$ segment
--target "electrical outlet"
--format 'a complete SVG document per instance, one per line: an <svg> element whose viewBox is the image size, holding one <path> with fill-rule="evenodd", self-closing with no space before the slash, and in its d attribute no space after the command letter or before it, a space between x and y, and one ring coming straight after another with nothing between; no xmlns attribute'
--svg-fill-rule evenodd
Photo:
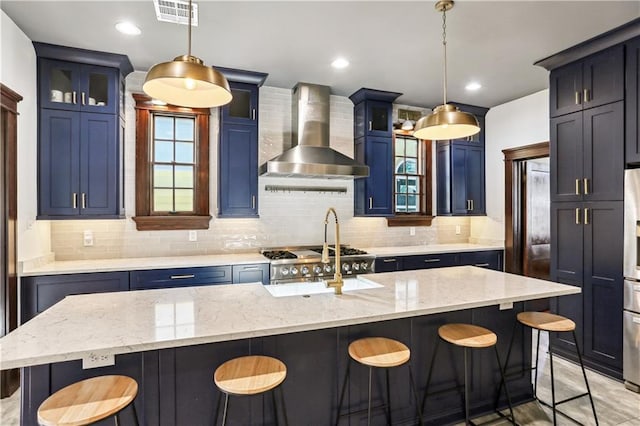
<svg viewBox="0 0 640 426"><path fill-rule="evenodd" d="M197 241L197 231L195 230L191 230L189 231L189 235L188 237L189 241L193 242Z"/></svg>
<svg viewBox="0 0 640 426"><path fill-rule="evenodd" d="M415 236L415 226L414 228L413 226L409 228L410 234L410 236Z"/></svg>
<svg viewBox="0 0 640 426"><path fill-rule="evenodd" d="M499 308L501 310L508 310L513 309L513 302L507 302L499 304Z"/></svg>
<svg viewBox="0 0 640 426"><path fill-rule="evenodd" d="M115 365L115 356L112 354L102 354L90 353L89 356L82 359L82 369L88 369L100 367L107 366Z"/></svg>
<svg viewBox="0 0 640 426"><path fill-rule="evenodd" d="M94 244L93 232L90 230L85 230L83 236L83 245L86 247L93 246Z"/></svg>
<svg viewBox="0 0 640 426"><path fill-rule="evenodd" d="M461 227L460 225L456 225L455 230L456 235L460 235L461 233Z"/></svg>

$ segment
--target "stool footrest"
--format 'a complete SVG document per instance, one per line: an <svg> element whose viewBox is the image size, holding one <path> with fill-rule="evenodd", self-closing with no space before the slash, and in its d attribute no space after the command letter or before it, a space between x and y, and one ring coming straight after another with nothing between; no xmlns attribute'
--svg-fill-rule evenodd
<svg viewBox="0 0 640 426"><path fill-rule="evenodd" d="M469 422L472 426L485 426L504 421L504 419L506 419L516 426L520 426L519 424L515 422L515 420L511 418L511 416L506 415L499 411L497 411L493 414L497 414L499 417L485 421L481 423L477 423L470 419Z"/></svg>
<svg viewBox="0 0 640 426"><path fill-rule="evenodd" d="M577 420L564 412L560 410L556 407L555 410L558 413L570 420L576 424L584 426L586 425ZM538 402L553 410L554 408L553 406L542 400L538 399L537 400ZM556 406L561 403L569 401L583 396L588 395L588 393L586 393L576 397L556 403Z"/></svg>
<svg viewBox="0 0 640 426"><path fill-rule="evenodd" d="M339 414L339 418L352 416L353 415L360 414L368 411L368 408L364 408L362 409L357 410L346 412L348 413ZM372 405L371 410L386 409L388 405L384 404L380 404L380 405L373 406Z"/></svg>

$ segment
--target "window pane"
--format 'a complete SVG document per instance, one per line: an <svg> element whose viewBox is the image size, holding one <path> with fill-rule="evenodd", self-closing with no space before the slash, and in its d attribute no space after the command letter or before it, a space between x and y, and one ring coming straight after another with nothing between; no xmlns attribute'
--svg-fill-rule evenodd
<svg viewBox="0 0 640 426"><path fill-rule="evenodd" d="M419 179L410 177L407 181L407 188L408 188L407 192L417 194L415 193L420 193L420 183Z"/></svg>
<svg viewBox="0 0 640 426"><path fill-rule="evenodd" d="M165 141L155 141L154 152L154 162L173 162L173 143Z"/></svg>
<svg viewBox="0 0 640 426"><path fill-rule="evenodd" d="M154 116L154 123L155 139L173 139L173 117L158 116Z"/></svg>
<svg viewBox="0 0 640 426"><path fill-rule="evenodd" d="M175 166L175 188L193 188L193 179L194 175L193 166Z"/></svg>
<svg viewBox="0 0 640 426"><path fill-rule="evenodd" d="M179 163L194 163L194 144L189 142L176 142L176 150L175 154L176 158L175 161Z"/></svg>
<svg viewBox="0 0 640 426"><path fill-rule="evenodd" d="M406 140L406 156L411 157L417 157L418 155L418 141L414 139L410 139Z"/></svg>
<svg viewBox="0 0 640 426"><path fill-rule="evenodd" d="M406 193L407 191L407 181L406 177L400 176L396 176L396 193Z"/></svg>
<svg viewBox="0 0 640 426"><path fill-rule="evenodd" d="M176 118L175 120L176 134L175 139L185 141L194 141L194 119L188 118Z"/></svg>
<svg viewBox="0 0 640 426"><path fill-rule="evenodd" d="M173 189L154 189L153 194L154 200L154 204L153 211L160 212L173 211Z"/></svg>
<svg viewBox="0 0 640 426"><path fill-rule="evenodd" d="M163 187L173 187L173 166L169 165L153 165L153 184L154 188Z"/></svg>
<svg viewBox="0 0 640 426"><path fill-rule="evenodd" d="M181 212L188 211L193 211L193 189L175 189L175 211Z"/></svg>
<svg viewBox="0 0 640 426"><path fill-rule="evenodd" d="M404 157L395 157L395 173L398 174L404 174L405 172L405 161Z"/></svg>
<svg viewBox="0 0 640 426"><path fill-rule="evenodd" d="M395 155L398 156L404 156L405 142L405 140L401 138L397 138L395 144Z"/></svg>
<svg viewBox="0 0 640 426"><path fill-rule="evenodd" d="M406 202L407 196L403 194L400 194L396 195L396 211L399 212L407 212Z"/></svg>
<svg viewBox="0 0 640 426"><path fill-rule="evenodd" d="M405 173L408 174L418 174L417 160L412 158L407 158L405 162Z"/></svg>

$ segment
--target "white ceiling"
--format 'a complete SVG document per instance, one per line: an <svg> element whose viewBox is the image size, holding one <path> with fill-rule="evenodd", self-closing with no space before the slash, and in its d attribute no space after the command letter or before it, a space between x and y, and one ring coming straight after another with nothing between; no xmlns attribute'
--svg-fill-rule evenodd
<svg viewBox="0 0 640 426"><path fill-rule="evenodd" d="M401 92L400 103L428 107L441 103L442 85L441 14L435 11L433 1L287 1L283 2L215 1L199 1L200 26L193 30L192 52L207 64L269 73L266 85L291 88L299 81L330 85L334 94L347 96L362 87ZM490 107L549 87L547 71L532 64L536 61L625 23L640 16L640 1L484 1L460 0L447 16L449 72L449 100ZM157 22L152 1L0 1L0 7L32 40L128 55L136 70L146 70L152 65L187 53L187 26ZM135 37L121 35L114 28L114 24L122 20L134 21L142 30L142 35ZM344 70L333 70L329 64L337 56L345 56L352 64ZM464 85L473 78L484 86L476 93L465 92Z"/></svg>

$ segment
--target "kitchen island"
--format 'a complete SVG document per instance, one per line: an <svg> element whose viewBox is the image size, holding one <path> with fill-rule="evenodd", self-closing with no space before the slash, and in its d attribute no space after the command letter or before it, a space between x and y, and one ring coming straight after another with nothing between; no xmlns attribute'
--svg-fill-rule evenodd
<svg viewBox="0 0 640 426"><path fill-rule="evenodd" d="M337 406L338 388L346 367L348 343L359 337L377 335L398 339L410 346L419 389L425 388L426 365L432 353L437 327L446 322L470 322L490 328L498 335L500 352L505 355L515 315L525 309L525 301L578 293L579 288L473 267L460 267L378 274L365 276L383 287L336 295L324 294L275 298L260 284L227 285L70 296L0 340L0 368L29 367L23 369L22 424L32 425L38 405L50 393L80 378L116 372L134 377L141 385L136 405L148 425L212 424L216 394L212 379L213 369L229 358L250 354L265 354L279 357L288 366L288 376L283 387L291 424L331 424ZM473 354L472 390L473 410L480 413L491 409L497 384L498 370L491 352L478 351ZM260 424L271 421L270 399L254 398L232 400L232 424ZM411 422L414 411L405 369L398 369L392 376L394 418ZM426 417L439 422L452 421L461 416L459 396L451 394L437 397L427 404ZM442 350L433 383L435 387L460 382L461 353ZM353 408L366 404L366 369L353 368L347 403ZM516 345L509 368L515 372L530 362L530 339L524 330L516 333ZM513 399L520 402L531 399L530 375L522 373L509 383ZM109 363L110 356L115 356L115 365L83 370L82 363Z"/></svg>

